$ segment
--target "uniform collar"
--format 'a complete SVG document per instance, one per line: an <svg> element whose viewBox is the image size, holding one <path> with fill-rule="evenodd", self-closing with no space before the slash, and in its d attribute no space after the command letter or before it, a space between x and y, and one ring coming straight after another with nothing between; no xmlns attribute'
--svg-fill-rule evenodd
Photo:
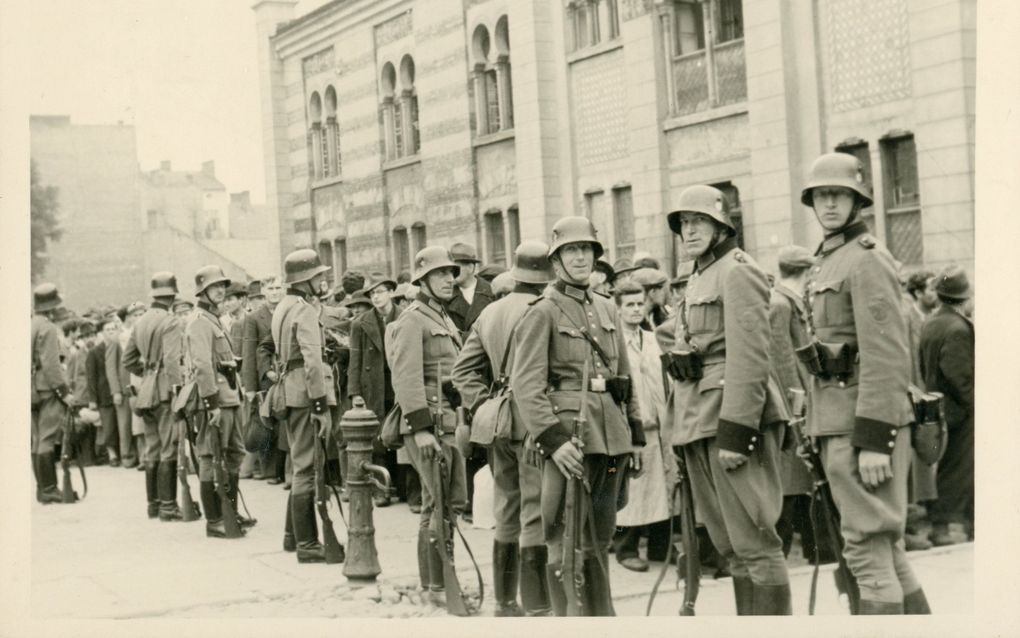
<svg viewBox="0 0 1020 638"><path fill-rule="evenodd" d="M203 300L199 300L197 304L198 308L218 318L219 317L219 313L216 307L215 307L207 301Z"/></svg>
<svg viewBox="0 0 1020 638"><path fill-rule="evenodd" d="M736 237L728 237L722 241L714 245L696 260L696 270L700 272L704 270L729 252L737 248Z"/></svg>
<svg viewBox="0 0 1020 638"><path fill-rule="evenodd" d="M446 314L444 307L440 301L430 296L424 292L419 291L416 300L428 307L442 316Z"/></svg>
<svg viewBox="0 0 1020 638"><path fill-rule="evenodd" d="M306 292L296 288L288 288L286 292L287 295L291 295L299 297L303 300L307 300L311 295Z"/></svg>
<svg viewBox="0 0 1020 638"><path fill-rule="evenodd" d="M863 220L858 220L846 226L841 230L828 235L820 244L814 255L827 255L856 238L868 232L868 228L866 224Z"/></svg>
<svg viewBox="0 0 1020 638"><path fill-rule="evenodd" d="M573 299L579 303L590 302L592 298L588 286L580 286L568 283L562 279L558 279L554 284L554 288L562 294Z"/></svg>
<svg viewBox="0 0 1020 638"><path fill-rule="evenodd" d="M541 295L542 291L546 286L542 284L533 284L520 282L516 282L512 292L517 293L529 294L538 296Z"/></svg>

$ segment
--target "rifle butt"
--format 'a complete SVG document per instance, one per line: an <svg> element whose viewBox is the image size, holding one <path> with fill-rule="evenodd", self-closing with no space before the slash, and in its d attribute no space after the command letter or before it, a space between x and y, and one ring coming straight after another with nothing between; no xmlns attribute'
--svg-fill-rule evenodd
<svg viewBox="0 0 1020 638"><path fill-rule="evenodd" d="M180 480L182 489L182 521L189 522L199 519L201 515L199 509L193 499L191 494L189 485L185 474L180 476Z"/></svg>
<svg viewBox="0 0 1020 638"><path fill-rule="evenodd" d="M77 495L74 491L69 468L65 465L62 468L62 484L61 495L62 503L68 504L76 502L78 499Z"/></svg>

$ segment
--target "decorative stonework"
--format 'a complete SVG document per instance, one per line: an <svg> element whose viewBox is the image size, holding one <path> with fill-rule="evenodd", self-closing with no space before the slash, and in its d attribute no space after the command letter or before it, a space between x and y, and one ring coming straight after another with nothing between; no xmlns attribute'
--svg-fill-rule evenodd
<svg viewBox="0 0 1020 638"><path fill-rule="evenodd" d="M911 86L907 0L830 0L827 4L827 50L830 103L835 111L847 111L911 96Z"/></svg>
<svg viewBox="0 0 1020 638"><path fill-rule="evenodd" d="M327 49L316 53L302 60L302 70L305 78L321 73L332 70L334 65L334 51L332 46Z"/></svg>
<svg viewBox="0 0 1020 638"><path fill-rule="evenodd" d="M621 158L627 156L625 79L622 51L618 49L571 64L570 71L573 96L575 127L579 162L584 166Z"/></svg>
<svg viewBox="0 0 1020 638"><path fill-rule="evenodd" d="M651 9L655 0L618 0L618 7L622 21L628 21L646 15Z"/></svg>
<svg viewBox="0 0 1020 638"><path fill-rule="evenodd" d="M375 43L376 47L381 47L407 36L411 34L413 25L412 18L412 12L410 9L405 12L386 21L374 26Z"/></svg>

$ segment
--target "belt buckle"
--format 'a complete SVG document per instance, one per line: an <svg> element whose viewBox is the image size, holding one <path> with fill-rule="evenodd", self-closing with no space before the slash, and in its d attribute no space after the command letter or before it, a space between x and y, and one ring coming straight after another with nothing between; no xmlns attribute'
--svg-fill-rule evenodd
<svg viewBox="0 0 1020 638"><path fill-rule="evenodd" d="M597 392L606 392L606 378L599 376L598 377L589 379L590 385L590 391Z"/></svg>

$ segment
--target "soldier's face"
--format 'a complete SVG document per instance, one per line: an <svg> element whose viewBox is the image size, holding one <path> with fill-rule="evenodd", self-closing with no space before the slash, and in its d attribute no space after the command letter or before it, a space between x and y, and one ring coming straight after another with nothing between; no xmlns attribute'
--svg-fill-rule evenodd
<svg viewBox="0 0 1020 638"><path fill-rule="evenodd" d="M556 253L556 261L559 265L563 275L571 282L581 284L587 284L594 267L594 249L590 242L577 242L564 245Z"/></svg>
<svg viewBox="0 0 1020 638"><path fill-rule="evenodd" d="M812 190L813 208L820 224L826 231L836 231L845 226L853 211L855 202L855 195L853 191L844 187L820 187Z"/></svg>
<svg viewBox="0 0 1020 638"><path fill-rule="evenodd" d="M205 294L211 304L218 306L224 303L226 292L226 284L221 282L221 283L214 284L206 289Z"/></svg>
<svg viewBox="0 0 1020 638"><path fill-rule="evenodd" d="M452 299L454 292L455 272L453 268L441 268L431 272L426 276L426 280L428 287L436 298L445 301Z"/></svg>
<svg viewBox="0 0 1020 638"><path fill-rule="evenodd" d="M644 293L633 293L621 297L619 301L620 315L621 321L628 326L635 326L641 323L644 318L645 305L646 299Z"/></svg>
<svg viewBox="0 0 1020 638"><path fill-rule="evenodd" d="M718 231L716 223L709 216L702 213L690 212L684 212L681 216L681 235L686 249L691 258L698 258L711 247L713 241L717 236Z"/></svg>
<svg viewBox="0 0 1020 638"><path fill-rule="evenodd" d="M284 290L281 282L277 281L263 282L263 291L268 302L272 304L276 304L280 302L284 295Z"/></svg>

